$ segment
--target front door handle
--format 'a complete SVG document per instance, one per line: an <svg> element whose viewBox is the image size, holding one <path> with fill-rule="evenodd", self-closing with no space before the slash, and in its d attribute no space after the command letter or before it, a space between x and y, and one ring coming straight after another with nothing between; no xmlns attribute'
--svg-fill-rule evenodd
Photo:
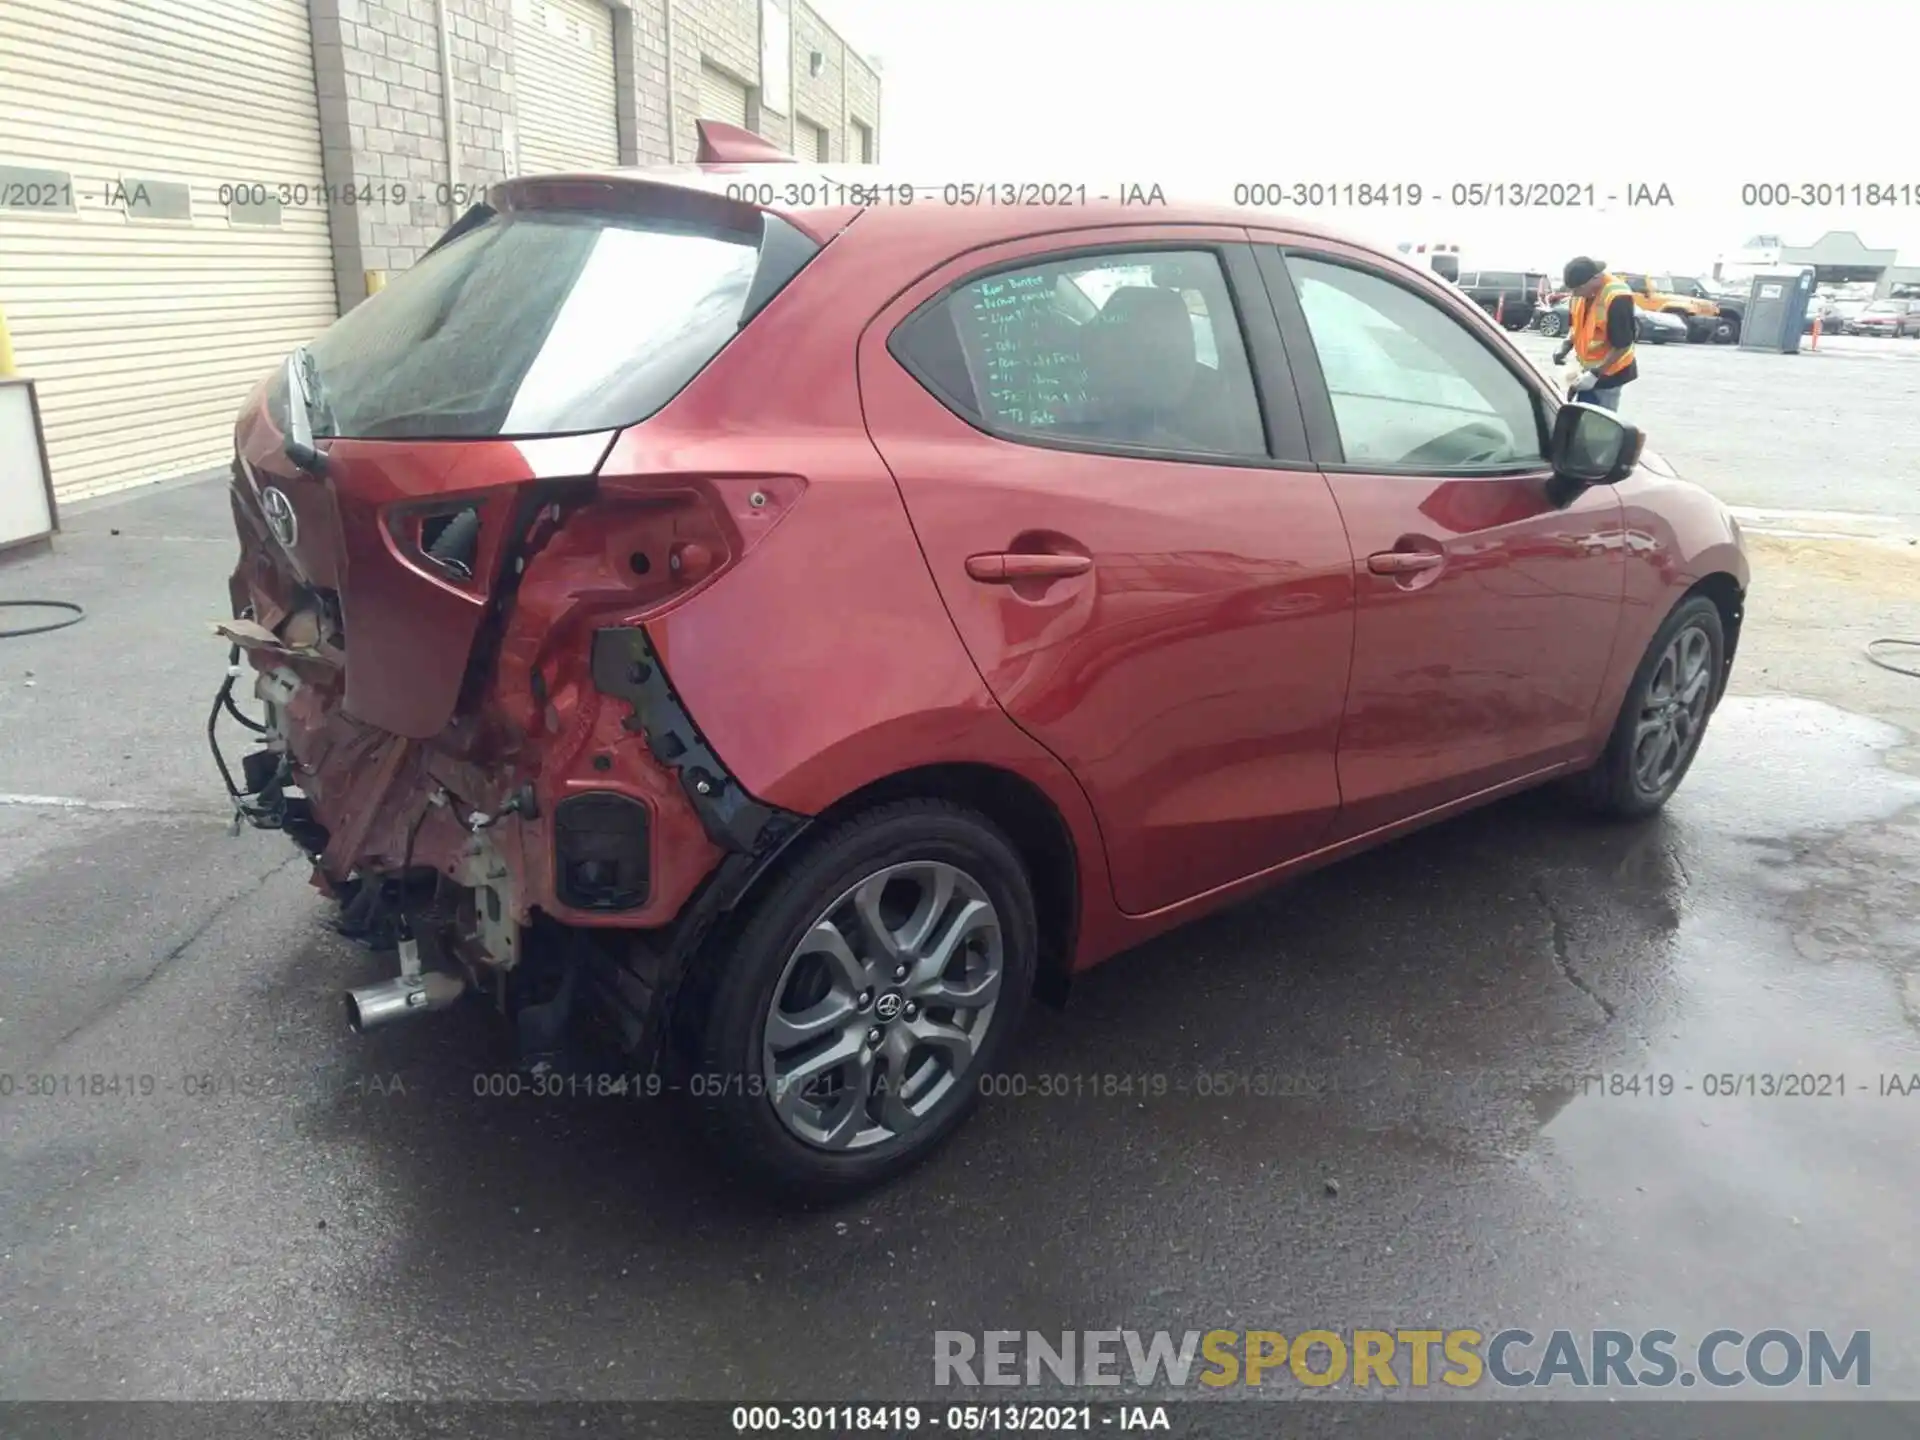
<svg viewBox="0 0 1920 1440"><path fill-rule="evenodd" d="M1391 551L1372 554L1367 561L1370 572L1381 575L1403 575L1436 569L1444 563L1445 557L1443 553L1428 551Z"/></svg>
<svg viewBox="0 0 1920 1440"><path fill-rule="evenodd" d="M1023 580L1067 578L1086 574L1094 564L1089 556L1069 554L1004 552L969 556L965 562L967 574L978 582L1005 584Z"/></svg>

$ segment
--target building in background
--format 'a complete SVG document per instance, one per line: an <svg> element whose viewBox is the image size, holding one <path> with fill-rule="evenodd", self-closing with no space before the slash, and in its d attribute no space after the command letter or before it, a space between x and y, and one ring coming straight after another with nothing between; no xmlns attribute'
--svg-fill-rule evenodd
<svg viewBox="0 0 1920 1440"><path fill-rule="evenodd" d="M234 417L248 389L278 360L419 255L494 182L519 173L691 161L701 117L748 126L804 160L877 161L881 92L878 72L802 0L167 0L0 0L0 315L10 327L19 371L37 380L57 494L66 501L226 463Z"/></svg>
<svg viewBox="0 0 1920 1440"><path fill-rule="evenodd" d="M1744 288L1754 275L1813 267L1817 283L1824 287L1871 285L1873 294L1881 297L1905 293L1920 285L1920 266L1900 266L1895 249L1871 249L1852 231L1827 232L1809 246L1787 245L1777 233L1752 236L1740 250L1717 258L1712 269L1714 280Z"/></svg>

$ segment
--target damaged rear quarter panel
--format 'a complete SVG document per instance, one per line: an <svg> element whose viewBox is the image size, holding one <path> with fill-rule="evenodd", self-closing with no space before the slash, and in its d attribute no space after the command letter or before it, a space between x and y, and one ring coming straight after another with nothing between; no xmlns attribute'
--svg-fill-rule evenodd
<svg viewBox="0 0 1920 1440"><path fill-rule="evenodd" d="M913 271L945 260L951 240L913 232L898 255L885 237L866 243L858 222L824 249L798 282L778 295L746 334L654 419L618 438L602 473L643 473L650 463L685 473L799 475L807 489L771 536L713 584L644 617L645 628L676 693L714 751L754 799L799 815L816 815L871 784L920 767L973 763L1015 774L1040 789L1063 818L1079 859L1082 903L1108 903L1104 850L1085 796L1061 763L1012 723L984 685L945 609L891 474L867 434L856 367L860 335Z"/></svg>

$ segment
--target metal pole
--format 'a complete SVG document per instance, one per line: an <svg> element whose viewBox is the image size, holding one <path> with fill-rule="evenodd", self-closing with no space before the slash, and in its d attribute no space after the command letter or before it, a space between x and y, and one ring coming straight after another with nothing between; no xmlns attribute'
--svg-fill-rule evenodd
<svg viewBox="0 0 1920 1440"><path fill-rule="evenodd" d="M442 106L447 172L447 209L449 218L459 215L466 208L457 203L459 178L458 147L456 132L456 105L453 90L453 76L447 4L445 0L435 0L439 68L442 93Z"/></svg>
<svg viewBox="0 0 1920 1440"><path fill-rule="evenodd" d="M675 73L674 0L662 0L664 46L665 50L665 107L669 164L679 164L677 140L677 113Z"/></svg>

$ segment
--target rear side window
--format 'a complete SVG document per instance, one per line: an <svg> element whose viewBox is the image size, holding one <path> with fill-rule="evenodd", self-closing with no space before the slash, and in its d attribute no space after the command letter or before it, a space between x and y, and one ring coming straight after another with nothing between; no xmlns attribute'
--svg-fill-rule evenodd
<svg viewBox="0 0 1920 1440"><path fill-rule="evenodd" d="M1244 344L1220 262L1211 251L1087 254L984 275L951 290L910 317L889 341L894 354L941 402L984 430L1013 439L1055 439L1113 448L1224 456L1266 456L1266 440Z"/></svg>
<svg viewBox="0 0 1920 1440"><path fill-rule="evenodd" d="M319 381L312 425L317 436L446 439L529 436L613 428L642 421L667 403L737 334L749 310L762 260L762 234L604 214L532 212L499 216L444 244L336 322L309 346Z"/></svg>

